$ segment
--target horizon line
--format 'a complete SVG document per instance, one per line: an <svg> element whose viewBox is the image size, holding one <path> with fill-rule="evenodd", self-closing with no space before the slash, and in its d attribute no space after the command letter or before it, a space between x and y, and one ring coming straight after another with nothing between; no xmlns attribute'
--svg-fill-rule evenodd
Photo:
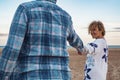
<svg viewBox="0 0 120 80"><path fill-rule="evenodd" d="M120 45L108 45L108 48L120 48ZM73 47L68 45L67 48L75 48ZM4 48L6 46L0 46L0 48Z"/></svg>

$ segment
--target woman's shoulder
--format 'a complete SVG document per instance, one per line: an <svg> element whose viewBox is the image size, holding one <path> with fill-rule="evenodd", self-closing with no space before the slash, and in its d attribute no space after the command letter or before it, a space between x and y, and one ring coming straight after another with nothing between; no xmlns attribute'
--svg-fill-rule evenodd
<svg viewBox="0 0 120 80"><path fill-rule="evenodd" d="M106 43L106 40L103 38L99 38L101 39L97 39L93 42L96 43Z"/></svg>
<svg viewBox="0 0 120 80"><path fill-rule="evenodd" d="M97 39L93 42L96 44L100 46L106 46L107 44L106 40L103 38L101 39Z"/></svg>

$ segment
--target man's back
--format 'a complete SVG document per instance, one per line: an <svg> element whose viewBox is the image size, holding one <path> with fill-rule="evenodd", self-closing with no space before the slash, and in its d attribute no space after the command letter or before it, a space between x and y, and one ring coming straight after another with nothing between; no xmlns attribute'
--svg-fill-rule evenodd
<svg viewBox="0 0 120 80"><path fill-rule="evenodd" d="M27 34L25 38L25 42L26 41L23 45L26 45L22 47L23 49L22 50L26 49L24 50L26 51L27 50L27 53L24 53L28 56L32 55L39 56L37 55L44 56L68 56L68 54L66 52L66 48L67 34L69 34L68 31L71 26L72 23L69 15L55 4L47 1L43 1L39 0L41 1L35 1L28 3L26 3L22 5L25 9L26 15L28 19L27 28ZM27 49L24 48L25 47L27 47Z"/></svg>
<svg viewBox="0 0 120 80"><path fill-rule="evenodd" d="M69 55L67 51L67 45L66 41L69 41L70 45L74 47L79 51L82 51L83 45L81 40L75 32L72 26L72 24L71 17L63 10L55 4L56 0L38 0L34 1L21 4L17 9L11 25L8 41L4 49L3 50L2 55L0 58L0 63L5 65L0 65L0 79L3 80L7 80L10 76L10 80L45 80L43 79L50 80L69 80L71 79L71 75L69 65Z"/></svg>

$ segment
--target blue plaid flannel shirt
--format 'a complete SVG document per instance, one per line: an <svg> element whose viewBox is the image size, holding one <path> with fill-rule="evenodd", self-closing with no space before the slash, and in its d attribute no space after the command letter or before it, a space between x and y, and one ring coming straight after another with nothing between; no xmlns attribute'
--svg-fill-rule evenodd
<svg viewBox="0 0 120 80"><path fill-rule="evenodd" d="M40 65L41 64L37 63L34 66L28 59L24 59L28 57L30 58L30 60L34 60L39 61L39 57L38 59L36 58L35 60L35 57L40 56L51 56L64 57L68 57L69 55L67 51L67 45L66 41L68 41L71 46L75 47L78 51L82 51L83 45L82 41L81 40L78 36L74 30L72 25L72 21L70 15L62 9L55 4L55 0L35 0L37 1L33 1L20 4L18 8L17 9L12 22L11 25L8 40L6 45L2 52L2 54L0 58L0 80L7 80L14 70L19 70L19 69L21 65L22 69L20 69L21 72L25 72L38 69ZM64 69L60 67L61 68L56 67L56 69L60 70ZM44 69L48 69L50 67L41 67ZM23 59L25 61L22 63ZM22 66L23 65L25 65L26 66ZM52 68L55 69L55 67ZM20 62L21 60L21 64Z"/></svg>

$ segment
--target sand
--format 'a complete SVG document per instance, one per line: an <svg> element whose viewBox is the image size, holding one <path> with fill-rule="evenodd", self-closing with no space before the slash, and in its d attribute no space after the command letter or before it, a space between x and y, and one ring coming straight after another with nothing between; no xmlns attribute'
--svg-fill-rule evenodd
<svg viewBox="0 0 120 80"><path fill-rule="evenodd" d="M2 48L0 48L0 53L1 55Z"/></svg>
<svg viewBox="0 0 120 80"><path fill-rule="evenodd" d="M72 74L72 80L83 80L84 76L84 67L86 56L84 55L78 55L76 50L73 48L68 48L68 52L70 53L70 66ZM109 49L108 64L108 69L107 80L120 80L120 48L118 49ZM0 52L1 54L1 50L0 48Z"/></svg>

